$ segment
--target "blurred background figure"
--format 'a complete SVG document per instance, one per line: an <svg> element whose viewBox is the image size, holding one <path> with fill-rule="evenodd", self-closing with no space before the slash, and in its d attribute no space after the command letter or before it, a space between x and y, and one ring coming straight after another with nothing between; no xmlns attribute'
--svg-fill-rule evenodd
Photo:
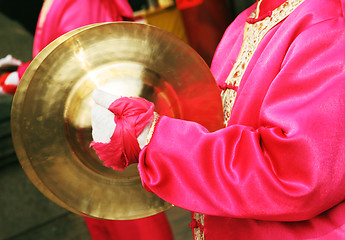
<svg viewBox="0 0 345 240"><path fill-rule="evenodd" d="M182 17L190 45L201 55L209 66L210 66L215 50L225 30L230 23L234 16L230 11L227 2L224 0L196 0L192 1L188 0L177 0L176 3L178 8L181 12Z"/></svg>
<svg viewBox="0 0 345 240"><path fill-rule="evenodd" d="M51 42L60 36L68 32L77 28L91 24L103 22L129 21L133 21L133 12L127 0L51 0L45 0L40 14L35 32L34 44L33 47L33 58L46 46Z"/></svg>
<svg viewBox="0 0 345 240"><path fill-rule="evenodd" d="M0 11L12 18L18 19L29 32L34 34L33 51L32 57L34 57L47 45L58 37L74 29L87 25L100 22L119 21L131 21L142 22L159 27L174 34L195 49L203 58L208 65L210 65L214 52L226 28L237 14L254 2L254 0L247 0L243 1L235 0L131 0L94 1L90 0L63 1L59 0L45 0L41 11L38 18L37 9L42 6L42 1L34 1L30 3L18 1L0 0ZM29 64L25 64L24 66L20 66L19 75L15 74L3 76L0 81L0 94L13 94L15 90L15 84L19 82L21 75ZM37 20L35 26L32 19ZM0 75L5 72L0 70Z"/></svg>
<svg viewBox="0 0 345 240"><path fill-rule="evenodd" d="M133 12L127 0L108 0L104 1L82 0L45 0L39 15L34 35L33 50L32 58L34 58L41 50L58 37L70 31L86 25L103 22L111 22L128 20L133 22ZM13 74L2 77L1 87L4 93L13 94L14 79ZM16 82L18 83L29 63L30 62L20 64ZM9 89L8 85L11 85L10 92L6 91ZM28 26L32 32L31 25ZM6 66L11 63L6 62Z"/></svg>

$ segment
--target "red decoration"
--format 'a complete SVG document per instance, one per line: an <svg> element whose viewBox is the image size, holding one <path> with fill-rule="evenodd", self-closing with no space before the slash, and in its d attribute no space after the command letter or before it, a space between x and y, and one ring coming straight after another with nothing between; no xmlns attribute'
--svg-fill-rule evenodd
<svg viewBox="0 0 345 240"><path fill-rule="evenodd" d="M203 3L203 0L176 0L176 4L177 8L181 10L197 6Z"/></svg>

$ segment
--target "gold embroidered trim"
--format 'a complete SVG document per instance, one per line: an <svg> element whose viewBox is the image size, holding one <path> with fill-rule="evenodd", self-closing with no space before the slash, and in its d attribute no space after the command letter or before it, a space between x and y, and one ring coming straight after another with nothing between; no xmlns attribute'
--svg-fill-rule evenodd
<svg viewBox="0 0 345 240"><path fill-rule="evenodd" d="M160 117L158 113L154 112L154 115L153 120L151 124L150 128L148 132L147 139L146 143L148 144L150 141L153 135L156 125L157 124Z"/></svg>
<svg viewBox="0 0 345 240"><path fill-rule="evenodd" d="M236 61L227 79L226 78L226 83L237 87L239 86L244 74L247 67L253 55L259 44L268 31L284 19L300 5L304 0L288 0L276 9L272 11L272 15L265 18L264 19L253 24L246 23L245 26L243 43L240 52ZM234 89L227 89L222 91L221 95L223 104L224 118L224 123L226 127L228 123L237 93ZM255 10L250 16L250 18L253 18L257 15Z"/></svg>
<svg viewBox="0 0 345 240"><path fill-rule="evenodd" d="M205 240L204 235L204 230L199 227L197 227L193 229L194 233L194 240ZM194 212L193 215L194 220L199 223L203 226L204 226L204 214Z"/></svg>
<svg viewBox="0 0 345 240"><path fill-rule="evenodd" d="M259 17L260 13L260 6L262 2L262 0L258 0L257 2L257 6L255 12L255 19L257 19Z"/></svg>

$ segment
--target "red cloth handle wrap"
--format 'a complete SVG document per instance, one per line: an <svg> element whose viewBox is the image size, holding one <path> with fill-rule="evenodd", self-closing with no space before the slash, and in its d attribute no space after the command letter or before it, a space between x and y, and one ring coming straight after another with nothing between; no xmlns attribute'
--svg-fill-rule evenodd
<svg viewBox="0 0 345 240"><path fill-rule="evenodd" d="M116 170L122 171L129 165L133 163L138 163L139 153L141 150L137 138L146 126L152 120L154 111L154 104L142 98L132 97L124 97L116 100L109 106L109 110L114 113L114 120L116 124L115 130L109 143L92 142L90 146L92 146L101 160L103 161L106 167L110 167Z"/></svg>

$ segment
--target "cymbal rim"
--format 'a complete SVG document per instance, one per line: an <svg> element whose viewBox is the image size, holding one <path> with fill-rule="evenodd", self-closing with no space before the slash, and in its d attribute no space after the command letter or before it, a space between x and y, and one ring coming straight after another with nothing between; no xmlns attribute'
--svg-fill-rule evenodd
<svg viewBox="0 0 345 240"><path fill-rule="evenodd" d="M20 110L22 106L23 101L26 95L25 93L29 83L31 82L22 79L31 79L34 72L34 70L30 71L26 71L23 76L19 84L13 99L12 107L11 112L11 130L12 140L14 144L14 148L19 161L23 169L30 180L45 196L60 206L74 213L82 214L73 209L54 195L51 191L47 191L45 186L35 172L29 160L29 158L26 154L21 137L22 128L18 124L22 118ZM51 43L40 52L31 62L29 67L32 69L36 69L43 60L60 44L66 39L81 31L82 31L99 24L95 24L82 27L69 32L61 36Z"/></svg>
<svg viewBox="0 0 345 240"><path fill-rule="evenodd" d="M61 79L52 83L65 90L59 98L67 101L54 103L59 106L50 106L49 110L56 115L50 115L37 109L43 108L42 102L49 102L49 95L54 96L58 95L51 86L47 86L39 80L38 76L43 76L43 72L49 73L46 68L52 66L55 61L62 61L60 55L72 49L76 51L69 56L82 56L80 62L90 63L79 53L87 53L91 47L95 47L98 43L96 42L84 48L77 45L87 42L86 38L98 34L111 34L110 28L117 28L126 29L125 34L130 34L128 28L137 34L137 30L145 35L139 37L153 41L149 44L142 42L143 46L162 46L161 41L174 44L167 51L174 52L177 56L170 56L178 58L178 54L173 48L179 46L191 56L191 65L196 64L211 83L214 79L206 64L199 55L195 55L194 50L173 35L155 27L136 23L103 23L85 27L66 34L45 48L32 62L23 77L14 98L12 112L12 136L18 158L29 178L42 193L59 205L75 213L98 218L122 220L146 217L168 209L171 205L151 193L145 191L142 187L139 177L130 175L123 178L116 176L100 174L81 162L72 160L78 158L65 137L73 134L73 128L79 130L80 125L73 122L76 118L70 117L74 112L70 110L74 97L86 92L73 93L76 83L67 86ZM78 182L77 176L70 177L75 185L74 190L79 188L90 191L89 195L80 192L78 197L69 192L70 188L59 187L53 184L56 177L67 186L64 175L60 174L61 167L50 167L58 162L62 165L68 165L69 169L63 171L73 171L69 176L76 175L87 182L97 178L97 185L93 189L82 182ZM54 140L42 138L41 144L51 141L52 145L57 145L54 156L49 154L49 148L44 150L45 158L38 161L32 158L40 157L32 153L40 150L40 146L31 147L35 144L30 136L23 136L26 134L40 136L35 132L46 132L47 126L55 132ZM122 208L119 212L116 206L119 202L107 199L103 202L91 195L115 196L115 193L103 193L111 188L116 188L116 191L124 191L138 195L137 199L132 199L121 198L121 202L133 200L135 206L121 206ZM161 76L157 76L159 84L143 82L160 88L170 98L176 98L174 88L182 97L198 98L192 90L185 91L183 84L175 84L172 88L167 81L160 84ZM180 106L174 108L175 117L184 119L186 113ZM217 122L222 122L222 109L217 105L216 110ZM37 115L31 115L29 98L35 103ZM158 72L154 62L146 63L152 72ZM172 71L172 67L167 63L159 63L167 72ZM42 99L35 95L43 90L50 91ZM216 85L207 84L219 94ZM151 40L150 34L156 34L157 39ZM112 70L118 68L118 64L112 64ZM91 91L88 90L84 99L88 98ZM74 143L78 142L78 136L74 136ZM181 68L186 67L179 63L175 63ZM199 79L195 78L193 84L197 84ZM211 128L220 128L220 123ZM187 105L194 105L187 101L183 102ZM90 87L91 81L87 78L86 80ZM49 125L47 120L56 122ZM173 77L177 77L175 73L170 73ZM127 190L118 189L118 185ZM66 155L71 161L66 162ZM193 75L184 71L187 76ZM91 71L84 70L89 74L95 69ZM99 41L113 40L111 38ZM28 149L35 149L28 153ZM174 89L167 93L169 88ZM160 51L166 51L161 47ZM121 63L121 67L127 64ZM81 169L78 173L75 169ZM132 188L126 188L129 184ZM131 34L129 38L134 38ZM90 88L95 88L96 84ZM59 120L54 120L55 116ZM157 53L156 49L152 52ZM58 129L54 125L58 125Z"/></svg>

